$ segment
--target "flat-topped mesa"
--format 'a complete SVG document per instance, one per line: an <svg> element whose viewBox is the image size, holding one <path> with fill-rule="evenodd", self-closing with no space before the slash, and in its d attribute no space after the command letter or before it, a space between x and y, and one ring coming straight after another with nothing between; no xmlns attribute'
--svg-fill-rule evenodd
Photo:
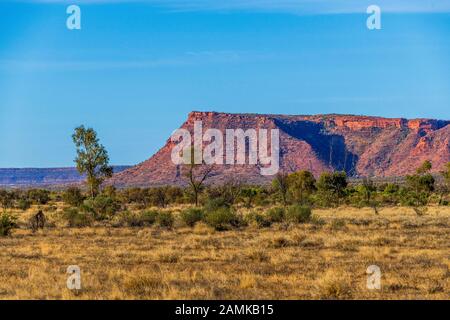
<svg viewBox="0 0 450 320"><path fill-rule="evenodd" d="M425 130L437 130L444 127L450 123L450 121L430 119L413 119L409 120L404 118L388 118L372 116L346 115L329 114L321 115L290 115L268 114L256 114L250 113L246 114L226 113L210 111L205 112L199 111L194 111L189 114L186 124L193 124L194 121L217 122L222 119L226 122L244 120L250 120L254 123L263 123L275 119L287 121L309 121L326 124L328 126L334 126L342 128L346 128L352 130L360 130L372 128L378 128L382 129L389 128L408 128L414 130L424 129Z"/></svg>
<svg viewBox="0 0 450 320"><path fill-rule="evenodd" d="M310 170L316 177L325 171L344 170L350 176L395 177L413 173L426 159L433 163L433 172L438 173L450 159L450 120L389 118L355 115L340 115L336 114L320 115L243 114L195 111L190 113L187 119L180 127L193 133L195 121L202 121L201 127L203 134L209 129L217 129L224 133L226 129L279 130L279 167L282 172L291 172L301 170ZM166 144L151 158L130 169L116 175L110 181L118 186L186 185L186 181L180 167L172 162L171 153L176 143L169 138ZM210 183L219 183L231 178L237 178L247 183L269 183L274 177L260 175L259 164L250 164L247 157L245 164L225 165L216 165ZM204 141L204 147L209 142Z"/></svg>

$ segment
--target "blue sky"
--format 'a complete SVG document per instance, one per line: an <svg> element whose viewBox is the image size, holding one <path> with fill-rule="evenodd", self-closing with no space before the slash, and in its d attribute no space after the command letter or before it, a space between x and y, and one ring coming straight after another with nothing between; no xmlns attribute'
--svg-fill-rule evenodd
<svg viewBox="0 0 450 320"><path fill-rule="evenodd" d="M422 117L450 119L450 1L338 0L317 1L293 0L232 0L226 1L196 0L192 1L170 0L113 1L7 0L0 3L0 167L39 167L72 166L75 151L70 136L76 126L83 124L96 128L114 164L136 164L146 159L159 149L192 110L298 114L339 113L413 118ZM79 4L82 11L82 31L70 31L65 28L67 4ZM366 27L366 9L369 4L379 4L382 10L382 31L369 31Z"/></svg>

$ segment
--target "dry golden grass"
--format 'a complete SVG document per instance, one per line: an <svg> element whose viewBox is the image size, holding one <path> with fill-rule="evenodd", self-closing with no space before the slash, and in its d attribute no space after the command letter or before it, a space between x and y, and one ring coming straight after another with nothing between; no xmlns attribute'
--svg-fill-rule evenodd
<svg viewBox="0 0 450 320"><path fill-rule="evenodd" d="M266 229L246 228L240 231L216 232L202 223L192 228L178 228L167 230L156 228L127 228L95 227L80 229L71 229L60 226L55 212L54 227L35 233L25 229L15 230L10 237L0 238L0 298L5 299L450 299L450 207L429 208L424 216L418 216L409 208L384 208L376 216L371 209L344 208L314 211L314 215L324 220L325 224L311 223L294 226L275 225ZM81 292L72 292L66 288L66 270L68 265L77 265L81 267L82 287ZM366 288L367 266L377 264L382 270L381 290L370 291Z"/></svg>

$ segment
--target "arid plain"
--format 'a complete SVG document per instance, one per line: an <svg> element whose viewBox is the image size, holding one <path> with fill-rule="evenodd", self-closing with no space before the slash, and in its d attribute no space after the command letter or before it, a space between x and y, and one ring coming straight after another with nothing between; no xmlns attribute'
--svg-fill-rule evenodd
<svg viewBox="0 0 450 320"><path fill-rule="evenodd" d="M268 228L247 227L241 230L218 232L201 223L192 228L179 225L170 230L157 227L113 227L100 224L85 228L69 228L61 226L57 218L59 209L48 216L50 226L35 233L24 227L14 230L11 236L0 239L0 299L448 299L450 295L450 207L428 207L424 215L419 216L409 207L382 208L377 215L369 208L362 209L343 207L336 209L313 210L314 219L310 222L296 225L275 224ZM81 270L82 289L73 292L66 287L68 265L78 265ZM366 268L371 265L379 266L382 273L380 290L369 290L366 286L367 279ZM34 210L20 214L21 225Z"/></svg>

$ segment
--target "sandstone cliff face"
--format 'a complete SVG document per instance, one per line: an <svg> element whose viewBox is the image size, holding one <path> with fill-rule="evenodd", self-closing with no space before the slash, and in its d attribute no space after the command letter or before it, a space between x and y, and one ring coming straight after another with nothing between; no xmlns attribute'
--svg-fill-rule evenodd
<svg viewBox="0 0 450 320"><path fill-rule="evenodd" d="M376 117L345 115L316 115L312 116L300 115L296 116L280 115L234 114L211 112L192 112L181 127L193 132L194 121L203 121L203 131L209 128L220 129L223 133L227 129L280 129L280 171L291 172L303 169L309 170L318 176L322 171L344 170L351 176L368 176L381 177L402 176L413 172L424 160L432 160L434 172L441 170L444 164L450 161L450 121L426 119L391 119ZM170 140L150 159L136 166L115 175L110 182L120 187L127 186L152 186L169 184L182 185L186 183L180 168L172 163L171 154L174 144ZM248 183L262 183L270 181L273 177L260 175L260 164L247 165L216 165L208 182L219 183L234 177Z"/></svg>

